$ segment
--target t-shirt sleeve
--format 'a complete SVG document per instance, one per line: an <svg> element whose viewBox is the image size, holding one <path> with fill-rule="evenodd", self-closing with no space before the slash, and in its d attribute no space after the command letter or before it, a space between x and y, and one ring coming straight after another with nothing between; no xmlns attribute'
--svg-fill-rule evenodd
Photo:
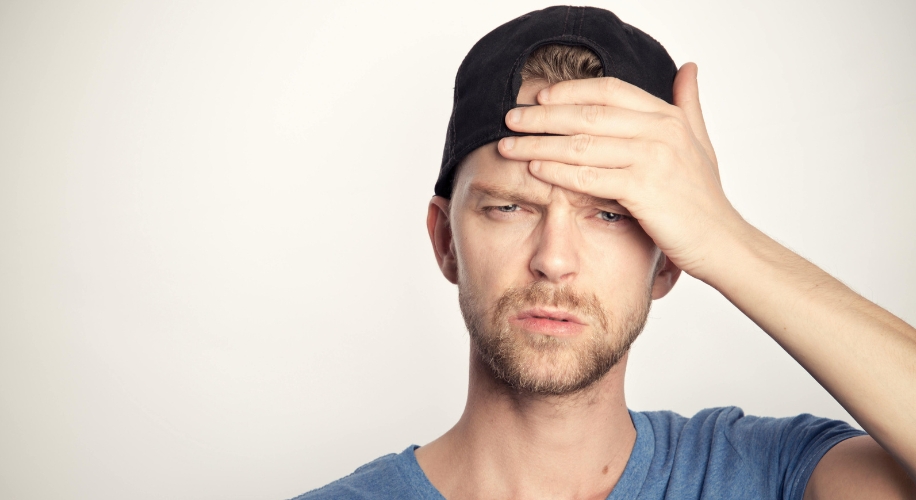
<svg viewBox="0 0 916 500"><path fill-rule="evenodd" d="M290 500L445 500L428 480L416 460L414 452L418 446L412 445L399 454L391 454L381 457L358 468L351 474L320 488L311 491Z"/></svg>
<svg viewBox="0 0 916 500"><path fill-rule="evenodd" d="M781 490L781 498L788 500L802 500L808 480L822 457L834 446L845 439L866 434L844 422L805 414L787 418L779 418L744 416L740 409L733 408L724 415L728 424L725 429L725 436L731 446L748 462L759 466L766 471L767 482Z"/></svg>

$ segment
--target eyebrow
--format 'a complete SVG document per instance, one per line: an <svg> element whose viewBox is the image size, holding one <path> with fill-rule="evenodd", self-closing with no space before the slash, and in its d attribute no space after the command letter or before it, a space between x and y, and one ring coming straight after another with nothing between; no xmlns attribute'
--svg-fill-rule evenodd
<svg viewBox="0 0 916 500"><path fill-rule="evenodd" d="M541 199L534 199L524 194L501 187L479 182L471 183L470 190L472 194L480 194L515 203L529 204L543 206L547 204L547 200ZM606 207L612 207L621 209L627 213L625 207L622 207L616 200L606 199L582 193L577 193L573 192L573 204Z"/></svg>

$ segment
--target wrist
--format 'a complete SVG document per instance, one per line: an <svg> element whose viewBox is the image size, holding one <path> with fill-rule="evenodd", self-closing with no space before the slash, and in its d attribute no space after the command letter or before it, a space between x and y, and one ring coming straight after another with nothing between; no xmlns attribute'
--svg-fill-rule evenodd
<svg viewBox="0 0 916 500"><path fill-rule="evenodd" d="M732 214L707 235L704 256L688 269L683 271L721 291L730 282L751 269L752 261L756 260L756 251L772 240L740 216L737 212L732 209Z"/></svg>

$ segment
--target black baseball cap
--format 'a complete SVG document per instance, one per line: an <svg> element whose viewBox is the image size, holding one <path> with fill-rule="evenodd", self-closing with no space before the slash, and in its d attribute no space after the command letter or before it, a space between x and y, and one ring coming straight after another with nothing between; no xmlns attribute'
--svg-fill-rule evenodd
<svg viewBox="0 0 916 500"><path fill-rule="evenodd" d="M677 68L664 47L649 35L623 22L611 11L590 7L555 6L526 14L498 27L486 35L475 44L460 65L455 82L453 110L449 121L440 173L435 186L435 194L450 199L457 166L465 156L479 147L504 137L526 135L506 128L504 117L514 107L522 81L520 73L530 53L542 45L552 44L582 46L592 50L600 60L604 75L618 78L636 86L669 103L673 103L672 87Z"/></svg>

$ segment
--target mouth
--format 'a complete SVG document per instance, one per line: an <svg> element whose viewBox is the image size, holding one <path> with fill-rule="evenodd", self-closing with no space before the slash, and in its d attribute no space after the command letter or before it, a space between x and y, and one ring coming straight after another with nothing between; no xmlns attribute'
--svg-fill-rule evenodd
<svg viewBox="0 0 916 500"><path fill-rule="evenodd" d="M520 320L532 319L543 320L548 320L560 322L571 323L582 325L586 324L585 322L575 315L562 310L553 310L541 308L534 308L523 311L516 315L513 319Z"/></svg>
<svg viewBox="0 0 916 500"><path fill-rule="evenodd" d="M528 332L556 337L573 337L582 333L587 327L585 322L573 314L565 311L540 308L536 308L523 311L510 318L509 322Z"/></svg>

